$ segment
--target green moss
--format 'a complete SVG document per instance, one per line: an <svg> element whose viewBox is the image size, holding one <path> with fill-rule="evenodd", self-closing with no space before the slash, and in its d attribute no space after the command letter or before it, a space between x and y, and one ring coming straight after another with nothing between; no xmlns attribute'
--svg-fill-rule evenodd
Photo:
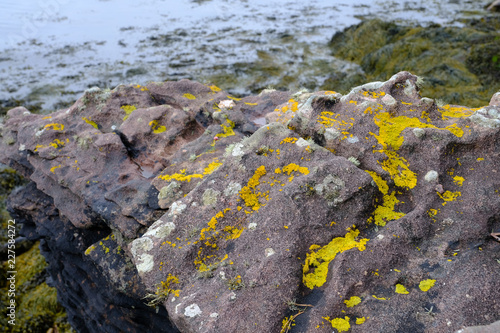
<svg viewBox="0 0 500 333"><path fill-rule="evenodd" d="M67 322L64 308L57 302L57 292L55 288L49 287L44 281L44 271L47 265L38 248L37 242L30 250L20 255L16 259L16 306L16 326L8 325L6 314L3 308L0 320L0 326L3 327L3 332L45 332L51 328L57 327L59 332L74 332ZM7 304L8 299L7 286L1 289L1 298L3 304ZM4 266L5 272L7 269L6 264Z"/></svg>

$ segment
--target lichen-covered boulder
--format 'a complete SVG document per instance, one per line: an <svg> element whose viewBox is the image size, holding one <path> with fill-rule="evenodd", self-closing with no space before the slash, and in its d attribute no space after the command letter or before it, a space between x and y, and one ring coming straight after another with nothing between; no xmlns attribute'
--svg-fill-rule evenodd
<svg viewBox="0 0 500 333"><path fill-rule="evenodd" d="M444 332L499 321L500 242L496 233L500 232L499 94L494 95L489 105L476 109L454 105L444 105L420 96L418 77L403 71L384 82L373 82L355 88L346 96L332 91L288 93L272 91L238 100L215 87L187 81L118 87L112 91L89 90L73 107L47 116L33 115L21 107L11 110L1 132L0 160L23 173L32 182L10 196L10 208L30 239L44 238L43 252L49 263L49 270L73 325L80 331L114 332L159 329L186 332L323 332L383 332Z"/></svg>

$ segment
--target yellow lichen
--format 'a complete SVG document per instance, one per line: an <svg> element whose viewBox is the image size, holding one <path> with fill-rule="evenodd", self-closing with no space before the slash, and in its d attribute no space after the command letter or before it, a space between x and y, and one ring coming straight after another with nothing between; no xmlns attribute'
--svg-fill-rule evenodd
<svg viewBox="0 0 500 333"><path fill-rule="evenodd" d="M217 137L221 138L235 135L235 133L233 129L235 127L235 123L232 121L228 119L226 119L225 123L221 124L220 126L222 127L223 131L223 133L221 133L217 134Z"/></svg>
<svg viewBox="0 0 500 333"><path fill-rule="evenodd" d="M196 174L186 175L186 169L182 169L177 173L170 175L161 175L157 178L162 179L166 181L176 180L181 181L185 181L189 182L193 179L196 178L203 178L204 175L208 175L212 173L218 169L222 164L223 163L219 163L217 158L215 158L208 166L204 168L204 170L203 174Z"/></svg>
<svg viewBox="0 0 500 333"><path fill-rule="evenodd" d="M362 94L367 97L371 97L372 98L377 99L386 95L386 93L382 91L383 92L378 92L364 91Z"/></svg>
<svg viewBox="0 0 500 333"><path fill-rule="evenodd" d="M376 295L372 295L372 297L378 300L388 300L388 298L382 297L377 297Z"/></svg>
<svg viewBox="0 0 500 333"><path fill-rule="evenodd" d="M92 126L96 129L98 129L98 124L91 120L89 116L89 118L83 117L82 116L82 120L83 120L87 123Z"/></svg>
<svg viewBox="0 0 500 333"><path fill-rule="evenodd" d="M431 279L428 279L424 280L419 283L419 287L422 291L426 292L433 287L436 281L436 280Z"/></svg>
<svg viewBox="0 0 500 333"><path fill-rule="evenodd" d="M50 169L51 172L55 174L55 170L62 167L60 166L62 165L58 165L53 167Z"/></svg>
<svg viewBox="0 0 500 333"><path fill-rule="evenodd" d="M209 87L212 91L213 92L215 93L221 91L221 89L215 85L210 85Z"/></svg>
<svg viewBox="0 0 500 333"><path fill-rule="evenodd" d="M137 109L136 106L132 105L124 105L120 108L124 110L126 115L125 116L123 119L125 121L129 117L131 113Z"/></svg>
<svg viewBox="0 0 500 333"><path fill-rule="evenodd" d="M260 182L259 181L262 176L266 174L265 166L261 166L257 168L253 176L251 177L246 186L243 187L240 191L240 198L245 202L246 206L250 208L255 211L256 211L260 208L260 204L258 200L258 196L259 192L256 192L256 186L258 186Z"/></svg>
<svg viewBox="0 0 500 333"><path fill-rule="evenodd" d="M169 273L167 278L165 281L161 281L160 283L157 287L157 289L155 293L157 296L168 297L172 293L175 297L179 297L180 291L180 289L174 289L170 286L173 284L179 284L179 280L178 277L174 276L173 275Z"/></svg>
<svg viewBox="0 0 500 333"><path fill-rule="evenodd" d="M395 292L399 294L409 294L409 293L406 289L402 284L396 284L396 287Z"/></svg>
<svg viewBox="0 0 500 333"><path fill-rule="evenodd" d="M361 298L357 296L352 296L349 300L345 300L344 302L348 308L351 307L353 307L361 303Z"/></svg>
<svg viewBox="0 0 500 333"><path fill-rule="evenodd" d="M426 123L415 117L399 116L394 118L389 112L379 112L374 118L374 122L379 128L379 135L373 134L383 149L374 151L383 153L389 158L381 163L384 170L388 171L398 187L405 187L410 189L414 187L417 181L415 173L410 170L408 163L404 158L400 157L397 152L405 140L402 134L403 130L410 127L417 128L430 128L442 130L447 130L458 137L463 137L463 130L455 124L443 128L439 128L432 124Z"/></svg>
<svg viewBox="0 0 500 333"><path fill-rule="evenodd" d="M327 320L332 326L332 328L336 328L339 333L341 332L345 332L349 331L350 327L349 320L351 319L347 316L345 316L345 319L339 318L335 318L330 320L330 317L323 317L323 319Z"/></svg>
<svg viewBox="0 0 500 333"><path fill-rule="evenodd" d="M281 139L280 145L284 143L292 143L292 144L296 142L299 139L295 137L287 137L282 140Z"/></svg>
<svg viewBox="0 0 500 333"><path fill-rule="evenodd" d="M158 134L166 131L166 127L158 123L158 120L154 120L150 122L149 121L149 126L151 126L153 133Z"/></svg>
<svg viewBox="0 0 500 333"><path fill-rule="evenodd" d="M50 129L58 131L63 131L64 129L64 124L54 123L49 123L51 124L47 124L43 127L46 129Z"/></svg>
<svg viewBox="0 0 500 333"><path fill-rule="evenodd" d="M184 97L190 100L195 100L196 98L195 96L189 93L186 93L182 95Z"/></svg>
<svg viewBox="0 0 500 333"><path fill-rule="evenodd" d="M363 324L366 320L366 318L364 317L360 317L362 318L357 318L356 320L356 324L359 325Z"/></svg>
<svg viewBox="0 0 500 333"><path fill-rule="evenodd" d="M438 192L436 192L441 199L444 200L443 204L441 205L445 206L448 202L455 201L457 197L461 196L461 192L457 191L455 192L447 191L442 194Z"/></svg>
<svg viewBox="0 0 500 333"><path fill-rule="evenodd" d="M309 171L307 167L300 167L299 165L292 163L290 163L282 168L283 172L283 173L287 173L288 176L289 174L290 176L291 172L297 171L305 175L309 174ZM275 171L275 173L281 173L281 171L278 167Z"/></svg>
<svg viewBox="0 0 500 333"><path fill-rule="evenodd" d="M443 105L445 106L439 108L440 113L441 111L442 119L445 120L452 118L465 118L471 116L476 111L480 109L481 108L475 108L457 107L453 107L449 105Z"/></svg>
<svg viewBox="0 0 500 333"><path fill-rule="evenodd" d="M311 245L310 247L311 253L306 254L306 258L303 268L303 282L307 287L311 289L322 286L326 281L329 263L334 260L337 254L351 249L356 248L360 251L364 251L366 244L370 239L362 239L356 242L356 238L359 234L359 230L351 229L349 228L345 237L339 237L335 238L328 244L322 247L318 245Z"/></svg>
<svg viewBox="0 0 500 333"><path fill-rule="evenodd" d="M459 176L455 176L454 178L453 176L454 182L454 183L458 185L458 186L462 186L465 179L464 178Z"/></svg>
<svg viewBox="0 0 500 333"><path fill-rule="evenodd" d="M405 215L403 212L394 212L395 205L400 202L396 197L396 191L392 191L389 195L389 188L386 182L379 175L372 171L365 171L371 175L374 181L383 195L383 201L382 205L378 205L372 215L368 220L369 223L373 222L377 225L381 226L385 226L387 222L399 219Z"/></svg>

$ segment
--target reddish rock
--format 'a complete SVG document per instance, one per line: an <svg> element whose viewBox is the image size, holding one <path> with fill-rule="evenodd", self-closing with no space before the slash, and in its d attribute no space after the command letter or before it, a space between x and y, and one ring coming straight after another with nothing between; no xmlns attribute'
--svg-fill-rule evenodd
<svg viewBox="0 0 500 333"><path fill-rule="evenodd" d="M500 243L490 233L500 231L499 108L496 94L489 105L478 109L449 105L437 105L434 100L420 97L416 76L401 71L386 82L376 82L357 87L345 96L332 92L297 93L271 92L238 100L219 89L186 80L137 86L120 86L111 91L90 90L70 108L47 116L30 114L25 108L11 109L1 130L0 159L32 181L10 197L10 209L24 225L24 233L31 239L44 238L51 276L77 330L110 332L148 330L165 325L167 316L180 332L338 332L452 332L468 326L487 325L499 320ZM98 293L105 293L105 300L95 300Z"/></svg>

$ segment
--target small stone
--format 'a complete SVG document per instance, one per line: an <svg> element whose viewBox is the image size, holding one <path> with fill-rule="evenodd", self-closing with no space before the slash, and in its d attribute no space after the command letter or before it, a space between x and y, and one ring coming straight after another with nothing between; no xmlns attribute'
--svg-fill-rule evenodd
<svg viewBox="0 0 500 333"><path fill-rule="evenodd" d="M443 186L441 184L437 184L439 185L436 185L435 190L441 194L443 194L445 192Z"/></svg>

